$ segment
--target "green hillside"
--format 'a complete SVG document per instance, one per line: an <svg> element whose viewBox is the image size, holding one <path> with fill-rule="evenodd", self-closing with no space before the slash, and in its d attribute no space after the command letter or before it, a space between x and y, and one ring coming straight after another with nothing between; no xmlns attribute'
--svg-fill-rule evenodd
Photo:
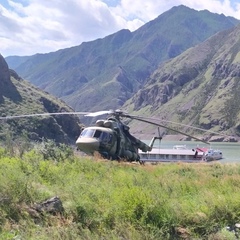
<svg viewBox="0 0 240 240"><path fill-rule="evenodd" d="M191 47L203 41L214 34L224 29L229 29L236 25L239 21L235 19L221 15L211 13L208 11L196 11L184 6L177 6L164 13L154 20L146 24L134 32L127 30L122 30L104 38L89 42L82 43L81 45L51 53L45 54L38 54L28 57L7 57L6 59L10 67L16 71L23 78L30 81L35 85L56 96L61 98L76 110L92 111L96 110L115 109L120 107L135 93L142 88L146 80L155 69L164 61L174 57Z"/></svg>
<svg viewBox="0 0 240 240"><path fill-rule="evenodd" d="M62 158L52 158L50 153L59 149L48 149L47 158L36 148L24 153L22 157L12 156L4 149L0 147L0 239L29 239L88 240L111 239L152 240L195 239L222 240L237 239L234 230L235 224L239 224L240 164L208 164L200 163L190 164L178 163L154 165L139 165L100 160L67 155L65 151L59 153Z"/></svg>
<svg viewBox="0 0 240 240"><path fill-rule="evenodd" d="M0 58L0 116L2 117L16 115L55 112L73 111L66 103L44 92L18 76L13 70L9 70L7 64L1 55ZM52 139L57 142L66 143L74 143L80 132L80 122L76 116L65 115L63 116L52 116L36 117L1 120L0 129L0 140L7 139L15 140L26 137L32 140L39 141L43 138Z"/></svg>
<svg viewBox="0 0 240 240"><path fill-rule="evenodd" d="M220 32L204 42L186 51L172 60L167 62L157 69L150 77L145 85L144 89L140 90L124 107L139 114L146 114L157 116L161 119L169 120L181 123L190 124L214 131L225 133L229 135L240 135L240 100L239 96L240 86L240 25L233 29Z"/></svg>

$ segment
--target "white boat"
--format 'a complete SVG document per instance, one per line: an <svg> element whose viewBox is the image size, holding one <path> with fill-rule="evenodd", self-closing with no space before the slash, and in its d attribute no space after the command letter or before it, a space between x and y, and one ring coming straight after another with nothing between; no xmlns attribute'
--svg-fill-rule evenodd
<svg viewBox="0 0 240 240"><path fill-rule="evenodd" d="M222 152L219 150L209 149L205 154L204 158L205 158L206 161L210 161L219 160L223 158Z"/></svg>
<svg viewBox="0 0 240 240"><path fill-rule="evenodd" d="M176 145L172 147L174 148L172 149L180 149L178 150L182 149L180 150L184 149L187 149L187 146L185 145Z"/></svg>
<svg viewBox="0 0 240 240"><path fill-rule="evenodd" d="M143 162L206 162L211 161L218 160L222 159L222 152L218 150L216 150L205 148L200 148L198 147L193 149L189 149L184 145L175 145L172 149L168 149L154 148L150 151L149 152L145 152L139 151L140 161Z"/></svg>

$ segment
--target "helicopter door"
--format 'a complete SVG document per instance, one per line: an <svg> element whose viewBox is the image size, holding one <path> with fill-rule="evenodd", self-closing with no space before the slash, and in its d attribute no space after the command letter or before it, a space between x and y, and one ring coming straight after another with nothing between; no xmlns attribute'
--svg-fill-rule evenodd
<svg viewBox="0 0 240 240"><path fill-rule="evenodd" d="M112 140L112 134L106 133L107 132L102 132L100 138L101 142L105 144L111 144Z"/></svg>

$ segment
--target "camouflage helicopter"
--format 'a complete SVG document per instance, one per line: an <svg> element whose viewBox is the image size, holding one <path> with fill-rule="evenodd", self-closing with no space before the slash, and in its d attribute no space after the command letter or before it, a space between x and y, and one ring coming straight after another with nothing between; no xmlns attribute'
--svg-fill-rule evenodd
<svg viewBox="0 0 240 240"><path fill-rule="evenodd" d="M151 141L149 145L148 145L130 134L129 127L121 121L122 118L126 118L154 125L158 127L162 127L184 135L206 144L210 144L209 143L201 139L195 137L162 124L154 122L160 120L154 118L131 115L127 114L120 110L101 111L93 113L85 112L65 112L51 113L33 114L13 116L0 117L0 119L8 119L28 117L38 116L57 115L68 115L72 114L77 115L83 115L89 117L95 117L106 114L111 115L106 119L101 119L97 120L94 126L87 127L83 129L80 135L76 141L77 149L87 154L92 155L97 152L103 157L107 159L117 160L120 159L125 159L128 161L139 161L140 159L138 152L139 149L144 152L148 152L152 150L155 140L161 140L163 136L154 136ZM211 133L219 134L199 128L182 124L176 123L175 124L181 125ZM169 121L161 121L164 122L174 123Z"/></svg>
<svg viewBox="0 0 240 240"><path fill-rule="evenodd" d="M104 158L111 159L126 159L129 161L138 161L140 160L138 152L139 149L144 152L148 152L151 151L155 141L162 139L159 132L159 136L154 136L151 141L149 145L148 145L130 134L129 127L120 120L123 118L127 118L143 122L154 125L158 127L163 127L181 134L188 136L197 140L208 144L207 142L195 137L179 131L175 129L153 122L154 118L149 118L138 116L131 115L127 114L120 110L114 111L102 111L85 115L86 116L95 117L104 114L109 114L110 116L105 120L101 119L96 121L95 126L88 127L83 130L78 138L76 142L78 149L86 153L91 155L95 152L99 152Z"/></svg>

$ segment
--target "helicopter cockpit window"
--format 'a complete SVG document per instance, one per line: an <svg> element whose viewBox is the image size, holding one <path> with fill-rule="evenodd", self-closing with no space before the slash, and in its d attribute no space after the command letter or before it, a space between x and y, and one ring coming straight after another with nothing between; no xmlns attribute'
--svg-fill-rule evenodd
<svg viewBox="0 0 240 240"><path fill-rule="evenodd" d="M81 137L88 138L89 137L93 137L93 135L95 131L96 130L90 129L84 129L81 134Z"/></svg>
<svg viewBox="0 0 240 240"><path fill-rule="evenodd" d="M92 138L91 137L100 139L103 142L107 143L111 143L112 141L112 134L109 134L109 133L98 130L92 129L84 129L81 134L81 137L86 138L90 138L88 137Z"/></svg>
<svg viewBox="0 0 240 240"><path fill-rule="evenodd" d="M100 138L102 132L100 130L96 130L93 136L95 138Z"/></svg>

